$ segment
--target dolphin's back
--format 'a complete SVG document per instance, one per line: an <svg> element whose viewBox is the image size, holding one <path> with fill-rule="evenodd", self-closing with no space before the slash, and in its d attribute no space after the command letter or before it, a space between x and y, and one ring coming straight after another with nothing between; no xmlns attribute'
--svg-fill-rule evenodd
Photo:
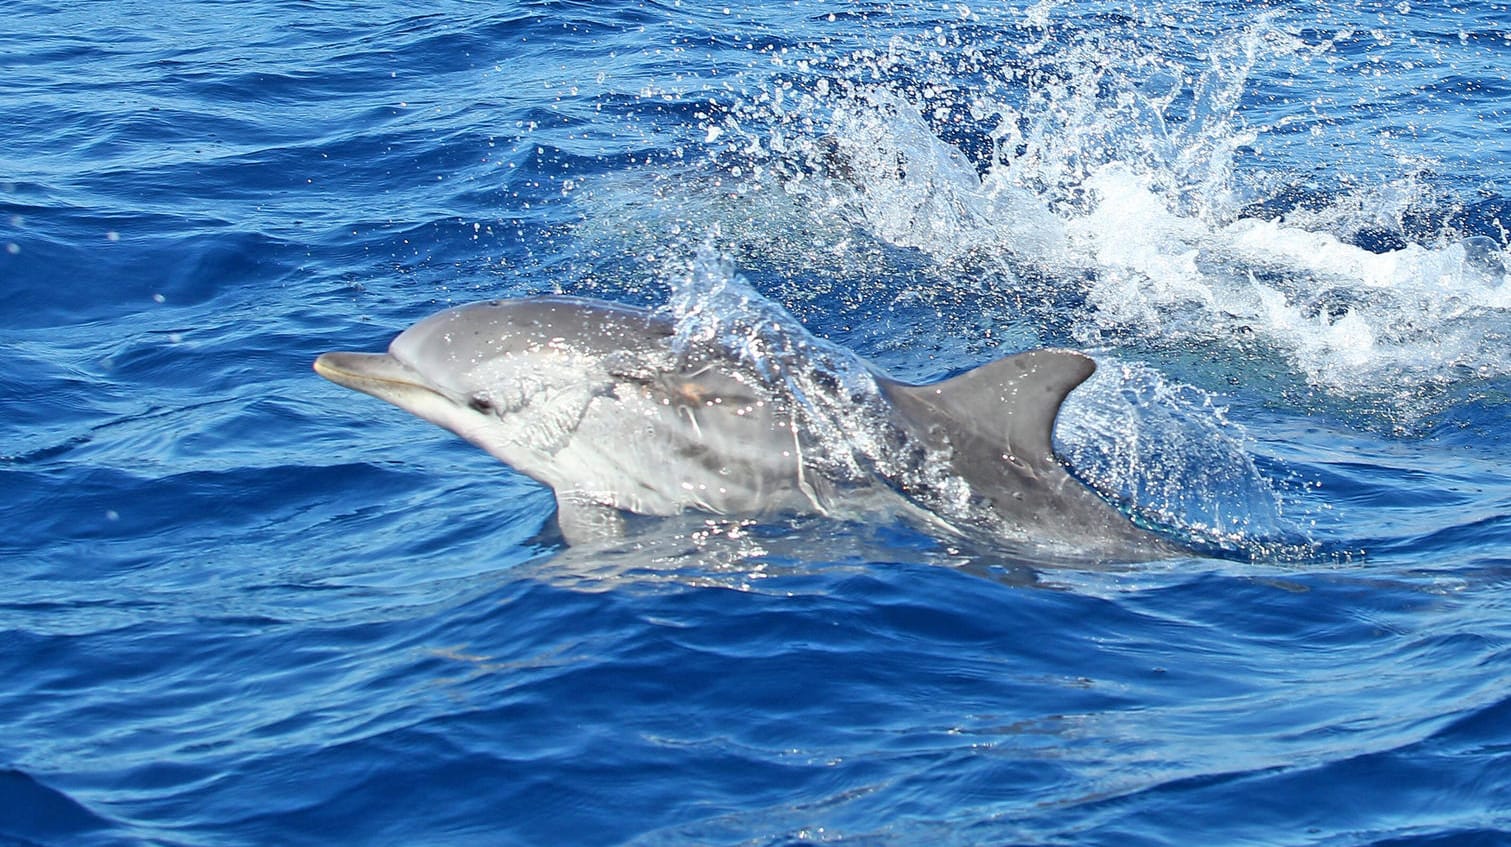
<svg viewBox="0 0 1511 847"><path fill-rule="evenodd" d="M623 350L642 350L664 345L674 329L671 322L653 312L600 301L567 296L546 296L470 303L433 314L404 331L390 344L390 352L407 366L438 379L441 375L462 374L481 364L508 356L516 356L554 345L600 356Z"/></svg>
<svg viewBox="0 0 1511 847"><path fill-rule="evenodd" d="M1069 473L1054 452L1051 440L1055 421L1064 398L1095 371L1094 361L1078 352L1048 349L1028 352L1004 358L935 384L911 385L886 380L881 384L905 428L938 456L946 457L951 472L968 483L973 496L966 508L975 514L954 515L976 524L982 514L990 516L1008 536L1032 537L1047 529L1061 540L1087 543L1117 554L1156 551L1165 546L1157 537L1131 524L1123 515ZM929 508L949 513L951 504L929 503Z"/></svg>

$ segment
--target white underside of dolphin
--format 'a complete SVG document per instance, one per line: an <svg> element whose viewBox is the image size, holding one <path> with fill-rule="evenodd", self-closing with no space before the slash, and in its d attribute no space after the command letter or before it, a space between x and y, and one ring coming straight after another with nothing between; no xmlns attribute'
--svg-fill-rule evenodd
<svg viewBox="0 0 1511 847"><path fill-rule="evenodd" d="M859 503L1015 549L1101 560L1136 560L1171 556L1180 549L1137 526L1065 470L1050 444L1054 422L1064 397L1094 371L1091 358L1065 350L1038 350L1004 358L938 383L908 386L868 368L857 378L825 374L819 365L795 376L792 362L778 370L714 342L679 337L673 320L657 312L569 296L470 303L429 316L396 337L385 354L331 352L318 357L314 370L335 383L373 395L454 432L555 491L562 534L572 544L621 534L623 512L665 516L691 510L740 517L811 513L845 515Z"/></svg>

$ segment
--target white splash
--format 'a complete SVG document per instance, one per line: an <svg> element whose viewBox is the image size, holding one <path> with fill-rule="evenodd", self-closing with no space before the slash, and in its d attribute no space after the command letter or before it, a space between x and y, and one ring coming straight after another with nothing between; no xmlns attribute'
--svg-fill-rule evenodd
<svg viewBox="0 0 1511 847"><path fill-rule="evenodd" d="M1072 293L1083 305L1066 321L1073 340L1085 346L1122 345L1131 339L1160 348L1232 349L1236 359L1257 347L1284 361L1310 385L1344 398L1379 393L1390 403L1410 404L1414 387L1466 372L1492 378L1511 375L1511 345L1505 344L1511 298L1504 245L1482 236L1465 239L1446 229L1436 240L1371 251L1349 241L1365 225L1399 229L1400 215L1424 191L1411 176L1333 197L1332 206L1265 216L1251 212L1291 186L1274 172L1240 175L1240 167L1294 123L1294 115L1252 125L1240 109L1244 93L1257 73L1331 60L1335 39L1305 41L1270 14L1204 44L1195 71L1190 58L1161 56L1159 44L1057 42L1050 29L1015 56L997 57L965 42L948 55L931 39L894 39L885 51L865 51L835 62L830 74L804 92L757 99L744 114L742 151L759 150L783 193L805 206L810 218L773 228L835 231L848 223L881 242L931 257L939 286L973 290L984 278L961 267L988 267L1001 295L1032 299ZM988 128L970 153L944 140L965 123ZM1042 4L1026 13L1024 27L1049 27L1059 7Z"/></svg>

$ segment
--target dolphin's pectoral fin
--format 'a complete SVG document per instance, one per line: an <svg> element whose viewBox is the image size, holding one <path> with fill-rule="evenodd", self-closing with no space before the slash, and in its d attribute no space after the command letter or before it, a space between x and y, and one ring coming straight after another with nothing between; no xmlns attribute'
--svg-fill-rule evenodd
<svg viewBox="0 0 1511 847"><path fill-rule="evenodd" d="M610 540L622 537L625 532L625 523L621 511L579 491L560 491L556 493L557 509L557 523L567 544L576 545L594 541Z"/></svg>

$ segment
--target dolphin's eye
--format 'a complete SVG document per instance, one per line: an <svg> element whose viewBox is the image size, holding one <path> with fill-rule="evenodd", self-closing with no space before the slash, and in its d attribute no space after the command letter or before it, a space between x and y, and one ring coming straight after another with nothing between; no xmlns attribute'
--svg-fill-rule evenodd
<svg viewBox="0 0 1511 847"><path fill-rule="evenodd" d="M468 401L468 406L475 411L486 414L494 412L494 405L486 396L480 395L472 395Z"/></svg>

